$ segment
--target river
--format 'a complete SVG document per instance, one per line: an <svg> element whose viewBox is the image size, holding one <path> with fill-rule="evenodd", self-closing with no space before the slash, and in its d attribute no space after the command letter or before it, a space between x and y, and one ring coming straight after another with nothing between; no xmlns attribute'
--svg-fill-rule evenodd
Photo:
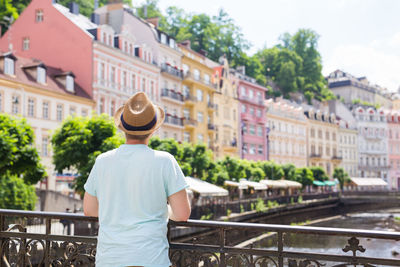
<svg viewBox="0 0 400 267"><path fill-rule="evenodd" d="M389 209L387 210L349 214L344 216L330 220L312 224L312 226L325 227L346 228L372 230L400 231L400 209ZM285 251L307 252L342 255L351 255L351 251L346 254L341 250L347 243L348 238L343 237L294 234L290 234L285 236L284 241ZM364 239L360 238L360 244L367 250L363 253L358 253L358 255L370 257L400 259L400 241L368 239ZM258 241L253 247L266 248L276 248L276 236L272 236Z"/></svg>

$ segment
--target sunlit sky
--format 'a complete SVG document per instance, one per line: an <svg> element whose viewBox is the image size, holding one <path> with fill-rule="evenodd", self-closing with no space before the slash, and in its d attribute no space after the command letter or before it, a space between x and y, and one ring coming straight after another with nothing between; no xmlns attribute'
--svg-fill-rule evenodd
<svg viewBox="0 0 400 267"><path fill-rule="evenodd" d="M310 28L314 30L320 35L319 46L323 62L323 74L326 75L339 68L356 76L366 76L373 83L386 87L391 91L396 91L400 86L400 0L394 0L248 0L244 1L234 0L159 0L159 5L163 11L169 6L173 5L183 8L186 12L197 13L203 12L215 16L220 8L226 10L243 32L246 39L252 43L250 54L265 46L271 47L277 44L279 36L285 32L294 33L300 28Z"/></svg>

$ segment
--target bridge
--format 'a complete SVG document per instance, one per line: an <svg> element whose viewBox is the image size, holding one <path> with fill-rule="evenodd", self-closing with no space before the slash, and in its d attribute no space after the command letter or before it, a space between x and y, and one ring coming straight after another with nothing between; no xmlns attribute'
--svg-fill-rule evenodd
<svg viewBox="0 0 400 267"><path fill-rule="evenodd" d="M380 258L364 256L368 254L365 243L377 240L388 240L397 243L400 239L400 233L394 232L314 227L310 226L294 226L274 224L239 222L230 222L195 220L190 220L186 222L169 222L170 258L174 266L291 266L400 266L400 259L394 258ZM43 212L34 212L11 210L0 210L0 267L7 266L94 266L96 248L97 219L74 214ZM335 199L325 199L335 204L328 209L348 211L356 207L382 207L385 202L387 207L398 205L400 201L400 194L396 192L347 192ZM287 238L291 234L305 239L309 236L340 236L345 240L344 245L338 248L336 254L329 253L308 253L289 249L287 245ZM236 245L243 235L248 237L256 235L270 235L275 244L274 248L261 248L250 245L245 247ZM182 241L170 236L177 229L197 229L193 238ZM74 225L74 235L67 235L64 225ZM212 233L213 239L207 238Z"/></svg>

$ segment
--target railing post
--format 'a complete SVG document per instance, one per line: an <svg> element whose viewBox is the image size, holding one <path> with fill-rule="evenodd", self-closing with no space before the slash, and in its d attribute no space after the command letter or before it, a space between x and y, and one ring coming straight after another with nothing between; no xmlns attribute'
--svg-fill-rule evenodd
<svg viewBox="0 0 400 267"><path fill-rule="evenodd" d="M48 239L50 234L51 234L51 217L47 217L45 220L46 224L46 241L45 258L45 267L49 267L50 265L50 240Z"/></svg>
<svg viewBox="0 0 400 267"><path fill-rule="evenodd" d="M226 263L225 252L224 245L225 247L225 230L222 226L220 229L220 266L222 267L226 267Z"/></svg>
<svg viewBox="0 0 400 267"><path fill-rule="evenodd" d="M4 254L3 247L3 239L5 238L1 237L0 240L0 267L1 267L5 266L3 264L3 252ZM5 217L4 215L0 215L0 230L1 232L6 230L5 227Z"/></svg>
<svg viewBox="0 0 400 267"><path fill-rule="evenodd" d="M278 265L279 267L283 267L283 233L279 231L278 234Z"/></svg>

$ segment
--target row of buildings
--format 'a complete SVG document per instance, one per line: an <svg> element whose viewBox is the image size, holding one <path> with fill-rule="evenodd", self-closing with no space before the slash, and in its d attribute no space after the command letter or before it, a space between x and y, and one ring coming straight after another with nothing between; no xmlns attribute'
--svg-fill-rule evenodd
<svg viewBox="0 0 400 267"><path fill-rule="evenodd" d="M34 128L37 146L50 175L45 185L48 189L59 190L74 177L55 174L51 162L50 135L68 115L90 116L92 112L112 114L134 93L140 91L146 92L154 103L164 108L166 115L165 122L156 134L163 138L173 138L179 142L206 143L217 159L228 155L253 160L274 160L279 163L293 163L297 166L321 166L331 175L335 167L342 166L352 176L381 177L397 188L400 166L399 137L400 117L390 107L397 105L381 91L370 87L365 78L361 80L349 75L350 83L346 81L346 73L336 71L329 78L330 87L343 101L333 101L312 106L283 100L266 99L267 88L256 83L255 79L246 75L244 68L232 69L224 56L217 62L208 59L205 52L194 52L189 41L179 43L157 28L157 19L144 20L136 16L132 9L120 3L109 4L95 10L90 19L79 13L79 6L73 3L68 8L49 0L33 0L0 40L0 111L26 117ZM352 86L356 88L357 99L367 102L380 102L384 108L379 109L353 104ZM374 95L364 99L363 90Z"/></svg>

